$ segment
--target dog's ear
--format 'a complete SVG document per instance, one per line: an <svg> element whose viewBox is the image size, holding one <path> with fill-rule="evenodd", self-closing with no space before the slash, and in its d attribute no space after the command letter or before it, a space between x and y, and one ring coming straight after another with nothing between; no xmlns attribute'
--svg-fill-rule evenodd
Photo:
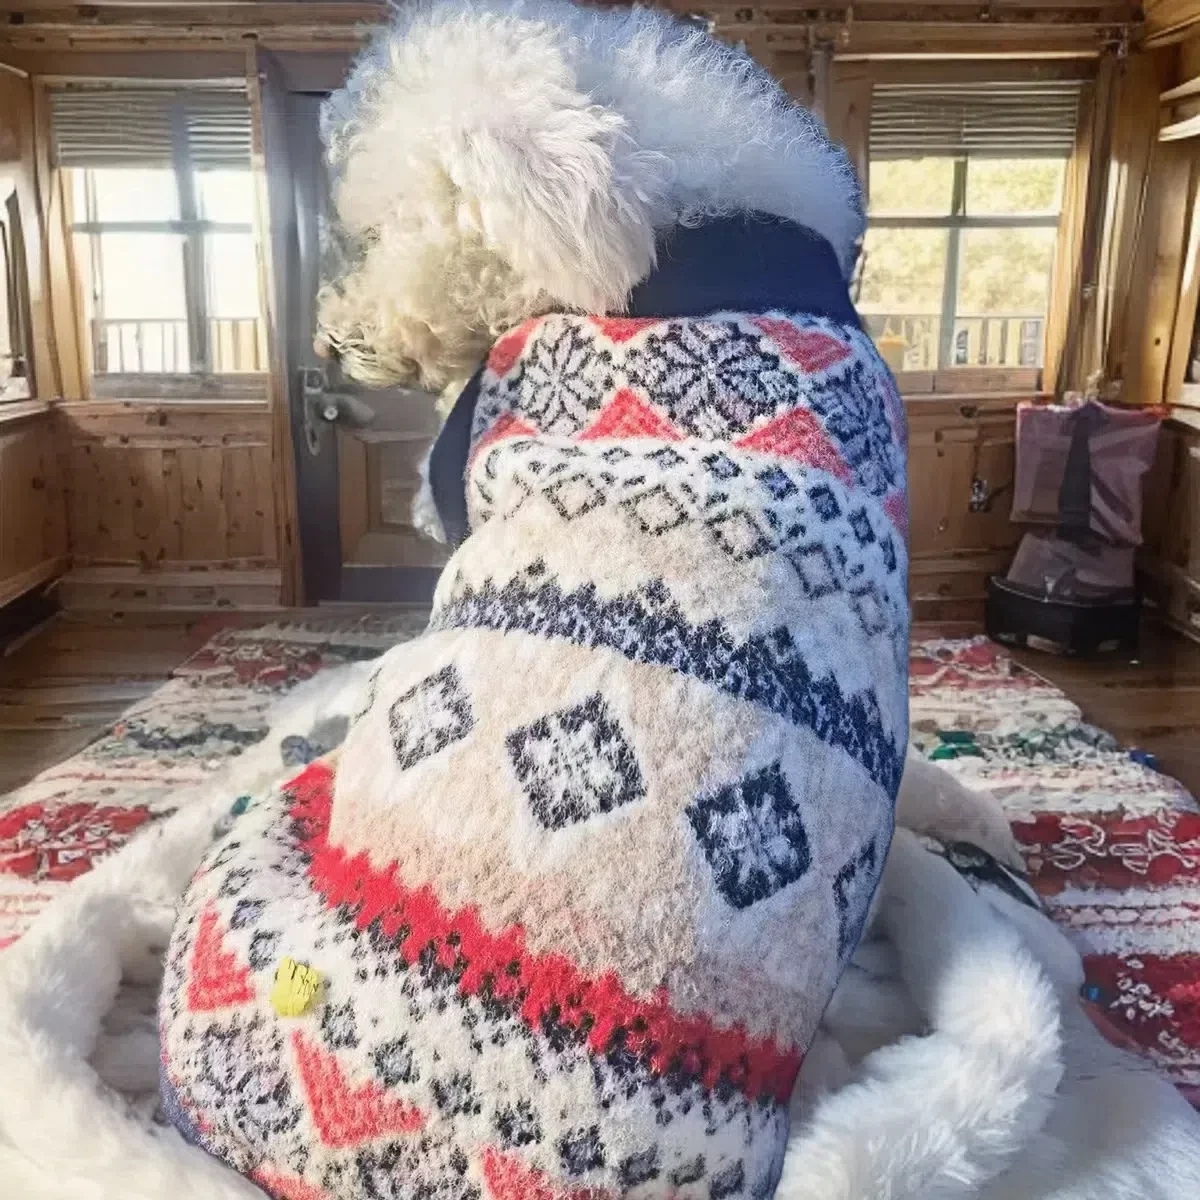
<svg viewBox="0 0 1200 1200"><path fill-rule="evenodd" d="M652 269L654 252L653 210L666 188L666 164L656 155L640 153L623 116L583 94L568 60L563 30L518 16L445 6L397 28L363 57L345 88L327 104L322 131L337 180L336 201L339 219L353 232L384 240L401 233L407 244L479 246L489 258L508 264L522 293L544 292L563 305L597 313L621 308L631 289Z"/></svg>

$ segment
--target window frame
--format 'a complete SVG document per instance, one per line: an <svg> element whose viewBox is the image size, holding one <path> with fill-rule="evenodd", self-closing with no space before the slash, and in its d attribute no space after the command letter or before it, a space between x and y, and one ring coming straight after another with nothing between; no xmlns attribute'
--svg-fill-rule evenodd
<svg viewBox="0 0 1200 1200"><path fill-rule="evenodd" d="M98 372L95 331L85 316L86 305L78 306L82 348L86 355L87 376L92 394L102 397L130 397L261 398L270 375L269 367L256 371L216 373L213 369L206 256L206 237L223 233L248 234L258 242L257 212L246 222L213 221L202 216L199 199L198 172L203 169L195 164L190 151L186 113L178 97L163 98L168 105L171 136L171 169L175 180L179 218L167 221L141 220L120 221L100 220L95 211L96 200L90 177L93 167L66 167L68 177L82 173L87 210L80 221L73 209L74 187L63 188L69 207L65 232L75 246L80 235L86 237L90 262L80 271L77 252L71 251L76 288L96 290L101 235L125 233L172 234L182 237L184 302L188 336L188 372L156 372L144 371ZM267 318L262 301L262 281L259 277L260 310L255 318L260 336L265 335ZM253 175L253 162L246 161L247 175Z"/></svg>
<svg viewBox="0 0 1200 1200"><path fill-rule="evenodd" d="M0 251L0 285L4 290L3 312L5 356L9 361L11 369L7 378L0 378L0 405L29 401L36 393L36 382L33 377L33 354L28 281L29 274L21 199L15 176L0 175Z"/></svg>
<svg viewBox="0 0 1200 1200"><path fill-rule="evenodd" d="M959 284L962 233L975 229L1001 229L1050 228L1055 230L1056 238L1061 236L1062 204L1060 197L1059 212L1052 214L991 214L969 215L966 210L967 178L970 163L987 156L964 155L953 158L950 213L934 215L872 215L868 210L867 229L934 229L947 231L947 245L939 319L938 360L932 370L936 374L940 372L1030 370L1040 373L1044 365L1046 328L1053 291L1053 276L1048 289L1046 310L1042 317L1043 331L1042 362L1033 367L1010 366L1003 364L956 364L952 362ZM1024 154L1013 157L1028 159L1047 158L1052 156ZM868 258L863 267L864 278L869 268Z"/></svg>

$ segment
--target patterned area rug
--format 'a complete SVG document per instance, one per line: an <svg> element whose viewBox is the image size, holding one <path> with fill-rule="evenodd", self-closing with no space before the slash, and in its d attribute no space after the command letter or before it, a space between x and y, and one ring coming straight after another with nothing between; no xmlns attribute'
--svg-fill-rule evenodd
<svg viewBox="0 0 1200 1200"><path fill-rule="evenodd" d="M914 744L969 785L992 792L1004 806L1024 854L1030 878L1055 920L1073 934L1086 959L1085 999L1110 1038L1141 1050L1200 1107L1200 806L1180 784L1142 764L1108 734L1082 721L1080 711L1062 692L1021 667L993 643L978 641L930 641L912 648L911 717Z"/></svg>
<svg viewBox="0 0 1200 1200"><path fill-rule="evenodd" d="M0 948L14 940L42 907L98 858L121 846L143 823L173 811L175 793L199 783L231 757L264 737L269 706L284 692L324 669L376 656L390 646L413 637L425 627L427 613L416 611L395 616L352 619L333 617L301 623L222 631L173 673L172 680L127 711L113 727L79 754L48 770L0 800Z"/></svg>
<svg viewBox="0 0 1200 1200"><path fill-rule="evenodd" d="M1114 1039L1135 1045L1196 1102L1200 1104L1200 808L1182 786L1135 760L1108 735L1082 721L1079 710L1062 692L1019 666L994 644L981 640L921 642L912 649L912 726L915 745L971 785L992 791L1004 804L1025 854L1032 881L1057 920L1078 938L1087 962L1086 996ZM331 619L220 633L180 668L170 682L136 706L90 747L0 800L0 947L12 942L53 895L147 822L172 810L174 793L201 781L227 759L264 736L266 713L274 698L322 669L370 657L421 632L423 613L381 618Z"/></svg>

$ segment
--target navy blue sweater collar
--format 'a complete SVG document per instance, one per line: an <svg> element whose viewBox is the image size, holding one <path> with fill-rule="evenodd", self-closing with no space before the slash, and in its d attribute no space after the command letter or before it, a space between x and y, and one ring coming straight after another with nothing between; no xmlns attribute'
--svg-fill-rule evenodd
<svg viewBox="0 0 1200 1200"><path fill-rule="evenodd" d="M694 227L678 226L659 235L656 269L633 290L627 315L635 317L700 317L723 311L756 314L767 312L802 313L826 317L857 328L860 324L831 244L803 226L764 215L752 214L725 218Z"/></svg>
<svg viewBox="0 0 1200 1200"><path fill-rule="evenodd" d="M676 227L659 235L656 266L650 276L633 290L626 317L701 317L720 312L811 314L859 329L859 322L832 246L807 228L769 216L752 214L725 218L694 227ZM459 544L468 534L465 476L470 447L470 433L483 370L467 384L436 440L429 460L429 479L438 514L450 544Z"/></svg>

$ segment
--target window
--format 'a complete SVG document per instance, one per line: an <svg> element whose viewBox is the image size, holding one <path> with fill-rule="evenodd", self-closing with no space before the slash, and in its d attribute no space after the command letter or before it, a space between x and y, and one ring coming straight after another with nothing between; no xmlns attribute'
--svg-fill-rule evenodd
<svg viewBox="0 0 1200 1200"><path fill-rule="evenodd" d="M101 389L141 376L203 378L215 383L268 370L254 230L254 184L250 168L249 112L244 92L148 89L69 89L51 95L57 162L70 176L76 266L84 295L92 374Z"/></svg>
<svg viewBox="0 0 1200 1200"><path fill-rule="evenodd" d="M864 320L893 370L926 371L957 367L1040 367L1066 164L1073 145L1079 97L1078 83L960 87L882 85L876 89L871 130L869 226L863 249L858 300Z"/></svg>

